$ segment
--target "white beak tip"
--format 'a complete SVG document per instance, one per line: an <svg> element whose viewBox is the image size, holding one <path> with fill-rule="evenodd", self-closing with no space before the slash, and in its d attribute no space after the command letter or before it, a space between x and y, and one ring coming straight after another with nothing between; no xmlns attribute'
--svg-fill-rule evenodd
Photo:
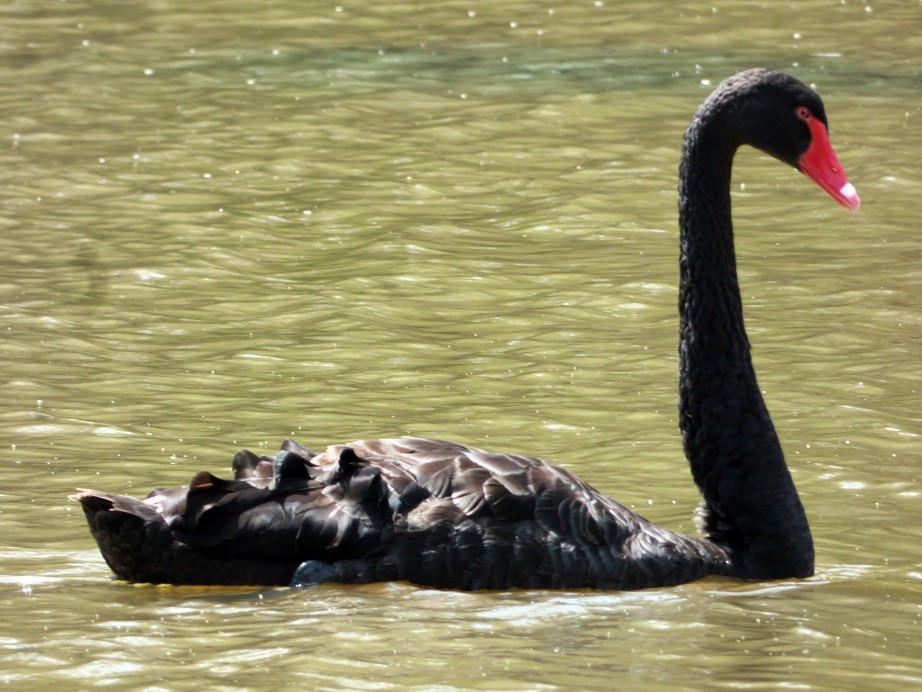
<svg viewBox="0 0 922 692"><path fill-rule="evenodd" d="M847 183L840 188L839 194L846 203L846 206L852 211L856 211L860 205L860 199L854 186L850 183Z"/></svg>

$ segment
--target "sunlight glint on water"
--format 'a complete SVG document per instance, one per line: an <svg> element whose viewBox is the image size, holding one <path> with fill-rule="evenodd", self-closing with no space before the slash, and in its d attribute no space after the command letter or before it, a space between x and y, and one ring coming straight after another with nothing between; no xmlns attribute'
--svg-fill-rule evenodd
<svg viewBox="0 0 922 692"><path fill-rule="evenodd" d="M0 54L0 164L3 240L0 318L4 405L0 409L0 603L0 680L22 688L67 684L173 688L191 683L222 687L584 689L797 685L817 688L904 687L920 684L919 448L919 163L908 143L920 141L916 6L856 3L754 8L740 1L705 7L629 2L299 6L292 3L118 6L71 2L50 8L27 2L5 9ZM690 532L697 495L686 470L676 427L676 169L682 133L696 105L725 75L758 64L786 69L816 87L827 103L834 146L863 199L860 213L848 216L801 176L751 151L741 151L733 175L741 284L757 369L818 543L818 575L804 582L753 584L715 580L641 593L445 593L398 584L289 590L165 588L114 583L68 494L80 485L143 495L153 486L184 483L200 468L224 473L236 447L272 450L289 434L312 447L373 435L419 434L541 456L564 465L658 523Z"/></svg>

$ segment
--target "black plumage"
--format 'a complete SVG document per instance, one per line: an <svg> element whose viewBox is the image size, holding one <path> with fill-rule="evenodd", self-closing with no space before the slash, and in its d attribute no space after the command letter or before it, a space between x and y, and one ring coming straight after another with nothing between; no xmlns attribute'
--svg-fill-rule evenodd
<svg viewBox="0 0 922 692"><path fill-rule="evenodd" d="M205 472L196 475L187 489L154 491L145 501L86 490L76 497L85 505L90 526L115 574L127 580L171 583L228 584L252 583L252 565L238 571L240 556L263 560L268 575L255 583L288 584L301 562L314 561L305 570L339 581L358 582L401 579L445 588L566 587L630 588L656 582L679 583L713 573L730 573L728 558L719 548L654 527L627 509L593 490L571 473L530 457L492 453L445 441L405 438L361 441L329 447L323 454L304 453L288 440L279 454L236 464L235 480L220 480Z"/></svg>
<svg viewBox="0 0 922 692"><path fill-rule="evenodd" d="M656 526L590 487L570 472L532 457L489 452L449 442L414 438L367 440L332 446L318 454L288 440L276 456L258 456L244 449L233 460L234 480L224 480L201 471L187 487L153 491L145 501L85 489L77 495L104 558L118 577L129 581L183 584L289 584L303 586L325 581L351 583L396 580L452 589L549 588L636 588L673 585L712 575L758 578L804 577L813 573L813 546L808 524L755 377L744 325L734 252L729 189L733 154L741 144L750 144L806 172L843 204L857 209L854 187L817 171L816 139L826 139L826 116L819 96L789 75L753 69L725 80L699 108L685 137L679 184L680 260L680 427L693 478L705 497L699 515L704 538L691 538Z"/></svg>

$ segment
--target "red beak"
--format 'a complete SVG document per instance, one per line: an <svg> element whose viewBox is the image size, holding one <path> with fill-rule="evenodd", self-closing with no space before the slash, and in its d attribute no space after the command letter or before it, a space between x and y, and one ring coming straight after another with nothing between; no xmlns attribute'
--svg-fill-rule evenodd
<svg viewBox="0 0 922 692"><path fill-rule="evenodd" d="M830 144L826 127L820 120L814 117L807 117L805 120L811 131L811 144L798 162L798 168L840 204L853 212L859 208L860 200L855 188L848 180L834 150Z"/></svg>

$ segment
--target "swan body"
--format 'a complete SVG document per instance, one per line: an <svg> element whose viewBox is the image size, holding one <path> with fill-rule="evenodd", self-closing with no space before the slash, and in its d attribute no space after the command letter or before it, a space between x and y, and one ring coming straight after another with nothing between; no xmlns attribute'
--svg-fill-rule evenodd
<svg viewBox="0 0 922 692"><path fill-rule="evenodd" d="M79 496L107 561L118 576L128 580L188 584L288 583L318 581L316 574L341 582L405 580L437 587L468 589L519 587L546 588L636 588L655 583L677 584L708 575L732 573L727 555L715 545L660 529L598 492L567 471L531 457L487 452L447 441L403 438L359 441L330 447L318 455L288 440L275 457L258 457L244 449L234 457L235 480L220 480L206 472L199 473L187 488L154 491L146 501L88 491Z"/></svg>
<svg viewBox="0 0 922 692"><path fill-rule="evenodd" d="M692 475L704 498L698 518L705 537L693 538L658 527L599 492L568 471L532 457L485 451L451 442L413 438L365 440L331 446L319 454L287 439L275 456L258 456L244 449L233 458L233 481L200 471L187 487L155 490L144 500L86 489L76 494L101 552L116 576L127 581L180 584L254 584L307 586L328 581L350 583L397 580L450 589L557 588L629 589L680 584L710 575L765 579L811 576L815 553L809 527L755 376L744 326L734 253L729 191L732 158L739 145L751 144L806 173L844 207L855 210L859 200L828 142L826 115L818 95L790 75L752 69L727 79L701 104L685 136L679 183L680 261L680 428Z"/></svg>

